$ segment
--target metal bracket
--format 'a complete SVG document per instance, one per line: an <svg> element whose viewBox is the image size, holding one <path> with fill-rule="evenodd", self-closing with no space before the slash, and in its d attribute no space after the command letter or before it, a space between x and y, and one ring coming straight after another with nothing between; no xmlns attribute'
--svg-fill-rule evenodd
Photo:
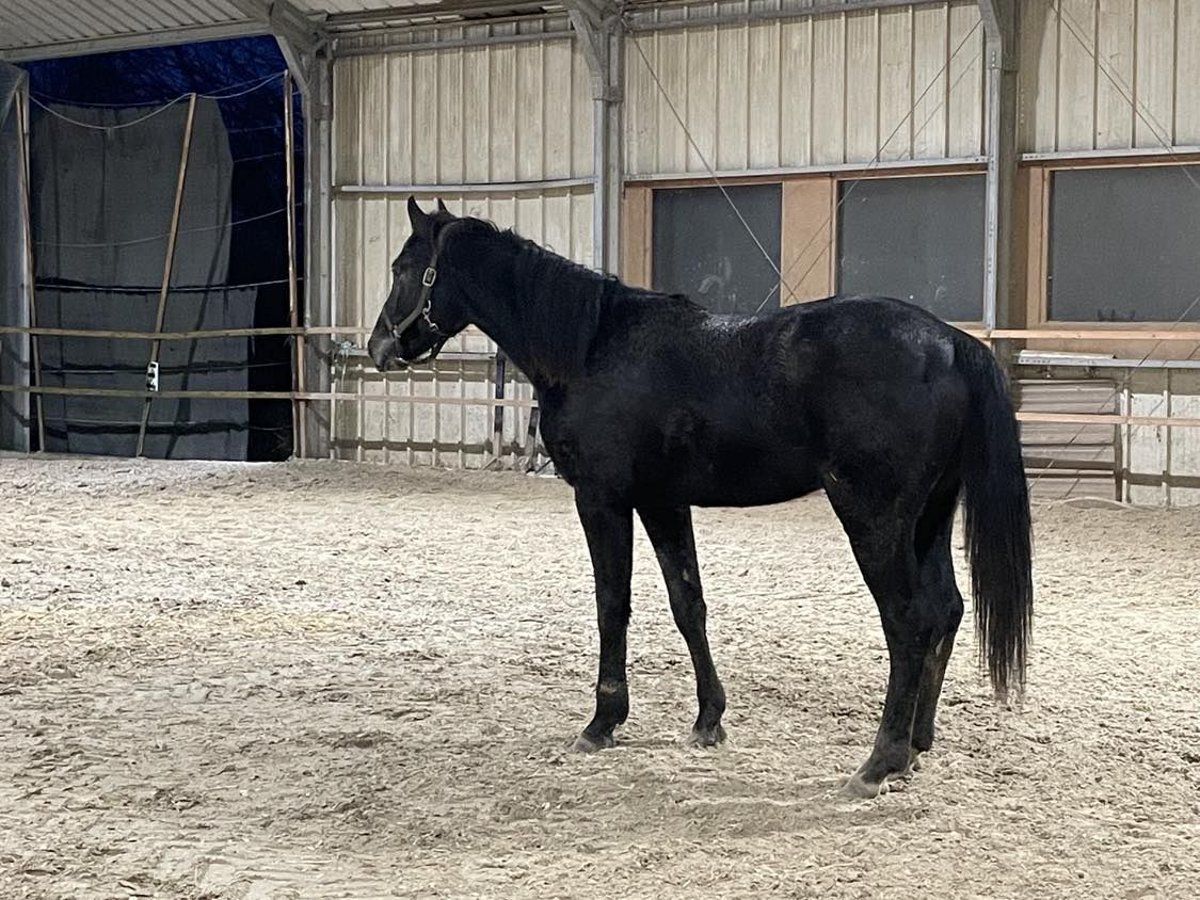
<svg viewBox="0 0 1200 900"><path fill-rule="evenodd" d="M593 264L597 269L616 273L619 267L621 195L624 181L623 158L624 41L626 30L622 3L617 0L563 0L573 29L577 34L591 73L594 105L593 136Z"/></svg>
<svg viewBox="0 0 1200 900"><path fill-rule="evenodd" d="M1018 69L1017 38L1017 0L977 0L983 22L988 46L988 64L990 68L999 68L1004 71L1012 72Z"/></svg>
<svg viewBox="0 0 1200 900"><path fill-rule="evenodd" d="M329 44L329 38L324 25L324 18L310 17L288 0L232 0L238 9L247 17L264 22L279 44L289 68L302 93L309 97L315 80L315 68L319 63L318 57L324 55Z"/></svg>
<svg viewBox="0 0 1200 900"><path fill-rule="evenodd" d="M593 98L610 104L622 102L623 94L620 73L622 68L618 61L613 59L615 38L624 31L622 4L613 0L563 0L572 26L580 38L583 51L588 63L593 85Z"/></svg>

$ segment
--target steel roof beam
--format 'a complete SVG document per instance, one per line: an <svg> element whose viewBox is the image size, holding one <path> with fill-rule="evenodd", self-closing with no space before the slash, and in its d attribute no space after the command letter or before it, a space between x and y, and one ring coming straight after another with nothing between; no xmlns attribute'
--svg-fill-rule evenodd
<svg viewBox="0 0 1200 900"><path fill-rule="evenodd" d="M150 47L228 39L267 34L270 30L265 22L249 20L104 36L21 47L14 47L0 50L0 58L10 62L17 62L115 52Z"/></svg>
<svg viewBox="0 0 1200 900"><path fill-rule="evenodd" d="M276 38L290 70L303 94L308 97L312 92L317 55L328 46L328 37L323 20L309 17L288 0L233 0L236 7L249 18L265 25L267 30Z"/></svg>

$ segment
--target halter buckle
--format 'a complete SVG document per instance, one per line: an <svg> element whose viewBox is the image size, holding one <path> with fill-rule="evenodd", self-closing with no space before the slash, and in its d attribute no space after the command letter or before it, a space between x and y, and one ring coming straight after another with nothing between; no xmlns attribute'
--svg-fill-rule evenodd
<svg viewBox="0 0 1200 900"><path fill-rule="evenodd" d="M433 286L437 277L437 271L433 266L429 266L424 271L421 281L422 286L429 288Z"/></svg>

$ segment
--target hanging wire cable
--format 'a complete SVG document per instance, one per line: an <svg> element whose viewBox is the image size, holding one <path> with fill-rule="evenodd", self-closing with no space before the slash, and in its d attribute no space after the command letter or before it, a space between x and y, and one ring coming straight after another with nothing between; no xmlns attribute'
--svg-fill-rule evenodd
<svg viewBox="0 0 1200 900"><path fill-rule="evenodd" d="M882 154L910 119L927 94L939 83L957 55L981 23L977 24L955 49L945 64L917 98L910 109L880 146L872 160L868 162L856 177L845 182L847 186L833 209L784 270L786 275L803 258L818 236L822 234L852 193L882 159ZM914 133L921 133L944 107L944 101L940 98ZM950 96L962 81L975 67L974 59L947 88L946 97ZM798 283L802 285L823 256L819 253L801 275ZM755 314L761 312L779 287L774 287L755 310Z"/></svg>
<svg viewBox="0 0 1200 900"><path fill-rule="evenodd" d="M1094 47L1089 44L1070 15L1061 9L1059 0L1052 0L1052 7L1075 39L1088 55L1099 70L1131 107L1134 113L1150 131L1168 157L1182 163L1179 155L1175 153L1167 135L1167 130L1133 95L1133 88L1126 84L1100 61ZM1181 165L1181 170L1196 189L1200 191L1200 183L1187 168Z"/></svg>
<svg viewBox="0 0 1200 900"><path fill-rule="evenodd" d="M190 99L194 92L188 92L180 95L156 106L145 114L127 122L105 125L81 121L59 112L51 104L83 106L65 101L44 101L32 93L29 98L32 103L56 118L69 124L85 129L109 132L136 126L156 116L182 101ZM207 99L217 101L236 99L261 89L283 77L284 72L277 72L250 82L243 82L212 93L195 92L196 99ZM109 106L96 106L91 108L142 108L148 104L136 104L123 107ZM252 86L242 87L247 84Z"/></svg>
<svg viewBox="0 0 1200 900"><path fill-rule="evenodd" d="M834 206L800 251L795 256L786 271L790 271L793 266L803 258L818 236L824 233L859 184L881 161L883 153L899 133L910 121L929 92L939 85L955 59L983 24L978 19L975 24L956 46L945 62L877 150L874 156L866 165L859 175L849 182ZM800 276L799 283L803 284L822 257L819 253ZM944 103L939 99L919 130L923 130L942 107ZM761 312L771 298L769 293L754 313ZM959 81L968 72L969 68L959 77ZM953 91L953 84L947 93Z"/></svg>
<svg viewBox="0 0 1200 900"><path fill-rule="evenodd" d="M42 246L77 249L113 248L161 241L170 237L169 232L157 235L120 241L94 242L60 242L45 240L37 240L33 243ZM176 232L180 235L220 230L265 219L287 213L287 207L281 207L268 212L215 225L181 228Z"/></svg>
<svg viewBox="0 0 1200 900"><path fill-rule="evenodd" d="M743 227L776 274L780 281L788 291L788 295L794 297L794 293L784 279L784 275L732 199L728 191L698 145L661 81L656 70L650 63L637 37L636 31L630 30L634 46L674 117L684 132L687 140Z"/></svg>
<svg viewBox="0 0 1200 900"><path fill-rule="evenodd" d="M167 101L141 101L121 103L105 102L77 101L66 98L56 97L38 92L31 92L31 99L39 99L45 103L72 106L80 108L119 109L139 108L152 105L171 104L190 96L190 91ZM283 77L284 71L280 70L267 75L235 82L219 87L208 93L197 92L198 98L219 100L237 97L261 88ZM250 85L248 92L240 90Z"/></svg>
<svg viewBox="0 0 1200 900"><path fill-rule="evenodd" d="M184 94L150 110L145 114L129 121L110 125L104 125L86 122L67 116L33 96L29 98L31 102L52 116L68 124L89 130L109 132L120 130L141 124L164 112L179 102L190 98L191 94Z"/></svg>
<svg viewBox="0 0 1200 900"><path fill-rule="evenodd" d="M235 157L232 161L234 165L261 161L263 160L280 158L285 156L288 151L282 150L273 152L241 157ZM294 155L299 156L304 155L304 148L300 147L293 151Z"/></svg>
<svg viewBox="0 0 1200 900"><path fill-rule="evenodd" d="M53 291L65 293L118 294L122 295L145 294L157 294L161 289L161 285L97 285L68 282L59 283L51 280L37 281L35 286L40 291ZM226 292L255 289L261 287L284 285L290 283L288 278L238 283L223 283L215 285L171 285L170 290L172 294ZM297 275L298 280L303 281L303 275Z"/></svg>
<svg viewBox="0 0 1200 900"><path fill-rule="evenodd" d="M216 100L216 101L235 99L249 94L266 87L281 79L287 74L286 70L281 70L263 77L254 82L248 81L218 89L210 93L199 93L198 98ZM293 90L293 96L297 92Z"/></svg>

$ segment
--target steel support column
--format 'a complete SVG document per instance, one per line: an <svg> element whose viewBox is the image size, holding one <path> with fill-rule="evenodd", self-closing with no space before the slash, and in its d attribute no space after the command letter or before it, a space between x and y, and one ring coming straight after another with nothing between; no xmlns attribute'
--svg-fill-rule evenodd
<svg viewBox="0 0 1200 900"><path fill-rule="evenodd" d="M28 122L28 78L23 70L0 61L0 319L7 325L29 328L34 307L32 252L29 242L26 194L28 174L24 169L28 156L27 134L23 125ZM40 413L41 398L27 393L15 393L0 402L0 449L27 451L33 448L35 429L34 408ZM30 387L36 338L19 334L0 335L0 378L19 387Z"/></svg>
<svg viewBox="0 0 1200 900"><path fill-rule="evenodd" d="M312 91L313 70L317 55L329 44L322 18L309 17L288 0L233 0L234 4L244 15L263 24L276 39L290 71L302 94L307 95Z"/></svg>
<svg viewBox="0 0 1200 900"><path fill-rule="evenodd" d="M331 265L332 191L331 151L332 77L330 55L331 46L321 18L307 16L287 0L233 0L242 13L265 24L278 43L301 96L304 123L305 145L303 194L305 209L305 267L303 321L305 327L331 325ZM331 354L330 338L309 338L305 342L300 383L311 393L329 390L329 368L324 362ZM328 410L321 404L303 403L302 408L307 455L320 457L327 453L330 438Z"/></svg>
<svg viewBox="0 0 1200 900"><path fill-rule="evenodd" d="M624 28L620 4L609 0L567 0L566 4L573 27L578 34L591 71L594 103L593 160L593 267L617 275L620 267L620 227L624 164L623 155Z"/></svg>
<svg viewBox="0 0 1200 900"><path fill-rule="evenodd" d="M1009 327L1022 324L1011 301L1013 212L1018 160L1017 115L1017 0L979 0L980 11L985 27L987 63L987 121L988 165L986 187L984 322L988 329Z"/></svg>
<svg viewBox="0 0 1200 900"><path fill-rule="evenodd" d="M302 94L305 126L305 171L304 193L306 231L304 327L334 326L332 307L332 183L332 62L324 48L314 58L309 92ZM310 393L330 390L330 369L328 361L333 355L332 336L308 338L306 365L306 382ZM331 404L311 403L306 405L308 454L316 458L325 458L330 444Z"/></svg>

